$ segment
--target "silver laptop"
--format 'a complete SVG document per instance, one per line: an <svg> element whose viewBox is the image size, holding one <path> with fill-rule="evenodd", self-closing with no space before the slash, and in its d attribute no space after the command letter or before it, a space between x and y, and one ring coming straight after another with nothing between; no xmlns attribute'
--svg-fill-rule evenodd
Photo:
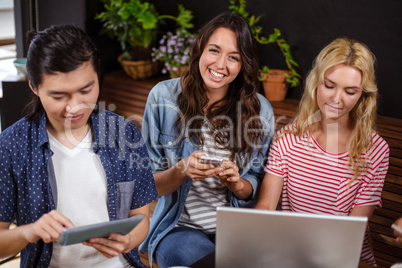
<svg viewBox="0 0 402 268"><path fill-rule="evenodd" d="M368 219L364 217L340 216L308 214L240 208L220 207L217 210L216 251L215 258L216 268L249 268L269 267L292 268L325 268L358 267L362 245Z"/></svg>

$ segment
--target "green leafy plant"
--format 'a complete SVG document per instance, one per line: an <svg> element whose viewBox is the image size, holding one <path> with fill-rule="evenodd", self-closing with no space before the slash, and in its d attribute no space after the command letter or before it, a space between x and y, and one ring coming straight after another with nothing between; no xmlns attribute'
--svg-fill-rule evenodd
<svg viewBox="0 0 402 268"><path fill-rule="evenodd" d="M294 60L290 50L290 46L284 38L281 38L281 33L279 29L275 28L273 33L268 36L268 38L262 35L263 31L263 27L257 24L263 15L257 17L254 15L250 15L250 13L246 11L246 0L230 0L230 4L229 8L232 12L240 15L245 18L249 25L251 30L254 37L259 43L264 45L267 44L276 43L279 47L283 55L284 55L286 64L289 70L290 74L286 74L286 79L290 86L294 87L300 84L301 75L296 72L295 67L299 67L298 63ZM259 77L260 81L263 81L269 73L270 70L268 66L263 66L260 70L261 76Z"/></svg>
<svg viewBox="0 0 402 268"><path fill-rule="evenodd" d="M174 20L177 24L177 29L190 29L194 27L191 21L193 17L192 11L185 9L183 5L178 5L179 13L177 17L170 15L160 15L153 4L142 0L103 0L105 11L97 14L95 18L101 21L103 26L102 33L108 34L111 38L115 38L120 44L125 58L135 60L147 60L151 59L151 47L158 38L158 27L167 19ZM136 53L133 49L137 49Z"/></svg>
<svg viewBox="0 0 402 268"><path fill-rule="evenodd" d="M169 32L160 39L158 48L154 47L152 55L154 60L160 60L165 64L161 72L165 74L169 72L171 77L174 77L174 73L178 71L180 66L188 65L190 57L190 50L192 45L195 41L196 35L188 31L183 29L178 31L175 33Z"/></svg>

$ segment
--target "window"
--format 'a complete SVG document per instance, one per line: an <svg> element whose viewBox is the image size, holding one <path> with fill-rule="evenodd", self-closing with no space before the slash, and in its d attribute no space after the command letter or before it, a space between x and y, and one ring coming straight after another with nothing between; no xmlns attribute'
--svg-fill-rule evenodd
<svg viewBox="0 0 402 268"><path fill-rule="evenodd" d="M16 54L15 41L15 30L14 17L13 0L0 0L0 25L2 25L0 28L0 59L15 58Z"/></svg>

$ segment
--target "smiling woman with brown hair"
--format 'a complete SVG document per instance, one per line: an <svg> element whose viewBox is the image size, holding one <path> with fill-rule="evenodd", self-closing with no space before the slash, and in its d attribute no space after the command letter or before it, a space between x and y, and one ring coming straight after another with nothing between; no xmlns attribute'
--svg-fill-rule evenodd
<svg viewBox="0 0 402 268"><path fill-rule="evenodd" d="M258 93L258 52L255 41L247 23L241 16L228 12L219 15L206 24L199 33L191 51L191 57L188 69L181 78L164 81L155 86L149 94L143 121L143 136L149 152L157 190L160 197L151 221L150 234L141 246L142 252L148 250L150 260L155 259L159 267L167 267L177 265L190 265L215 249L216 207L223 206L250 207L254 206L263 174L263 168L274 128L274 120L272 108L268 101ZM224 159L221 165L216 166L200 161L203 156Z"/></svg>

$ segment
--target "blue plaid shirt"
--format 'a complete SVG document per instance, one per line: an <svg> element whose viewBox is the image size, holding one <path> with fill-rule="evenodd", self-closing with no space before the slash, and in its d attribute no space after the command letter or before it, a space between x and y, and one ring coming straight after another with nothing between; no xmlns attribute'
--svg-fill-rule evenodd
<svg viewBox="0 0 402 268"><path fill-rule="evenodd" d="M46 130L46 117L44 114L38 124L29 122L24 118L13 125L0 134L0 222L10 222L15 219L18 226L35 222L44 214L56 208L55 203L57 192L55 185L54 171L51 162L52 155ZM111 112L106 111L99 113L93 113L91 117L93 136L93 150L99 157L106 174L107 182L109 220L114 220L127 217L129 210L141 207L151 202L157 198L157 194L147 152L139 130L133 123ZM47 244L40 240L35 243L30 243L21 251L21 267L45 267L49 265L52 254L52 243ZM145 267L141 262L136 248L123 256L135 267ZM127 195L127 186L132 188L132 194ZM123 187L124 191L120 192Z"/></svg>

